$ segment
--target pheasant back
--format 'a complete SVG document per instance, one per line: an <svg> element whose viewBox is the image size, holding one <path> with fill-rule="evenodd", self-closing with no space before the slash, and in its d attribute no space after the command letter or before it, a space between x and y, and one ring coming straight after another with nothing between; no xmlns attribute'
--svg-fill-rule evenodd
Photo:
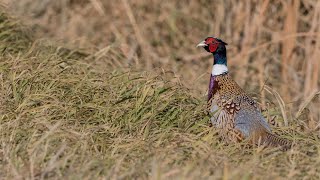
<svg viewBox="0 0 320 180"><path fill-rule="evenodd" d="M261 111L257 102L250 97L231 77L228 73L216 76L212 76L214 85L215 86L211 93L209 101L209 105L211 112L214 112L214 114L211 118L212 124L217 128L221 129L221 135L226 139L233 142L237 142L244 139L248 139L256 144L261 143L270 145L275 146L286 146L290 144L290 143L276 136L271 133L271 129L264 117L262 116Z"/></svg>

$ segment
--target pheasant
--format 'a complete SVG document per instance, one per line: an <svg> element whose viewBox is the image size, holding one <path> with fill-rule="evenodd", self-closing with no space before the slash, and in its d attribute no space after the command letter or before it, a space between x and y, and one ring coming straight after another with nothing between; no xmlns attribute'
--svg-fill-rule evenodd
<svg viewBox="0 0 320 180"><path fill-rule="evenodd" d="M222 137L231 142L238 142L246 139L255 144L261 144L275 147L279 146L287 150L291 146L291 142L272 134L270 126L262 115L259 106L231 77L228 72L227 63L227 57L226 46L227 44L220 39L213 37L207 37L204 41L200 42L196 47L203 47L207 52L212 53L214 58L212 71L210 79L208 94L208 105L210 109L214 114L211 118L212 125L221 130Z"/></svg>

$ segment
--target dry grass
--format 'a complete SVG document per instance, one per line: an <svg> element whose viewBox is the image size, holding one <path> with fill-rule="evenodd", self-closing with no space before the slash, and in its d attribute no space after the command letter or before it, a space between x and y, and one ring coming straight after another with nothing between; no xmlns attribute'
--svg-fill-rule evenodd
<svg viewBox="0 0 320 180"><path fill-rule="evenodd" d="M51 37L72 47L83 48L92 52L99 51L103 54L110 50L110 46L119 48L116 52L126 56L121 61L115 57L114 61L101 60L98 67L105 71L108 67L102 67L106 64L116 67L135 67L149 71L156 67L174 72L182 84L193 90L197 96L205 94L207 88L208 78L211 67L211 56L200 50L195 48L195 44L208 35L214 35L222 38L230 44L228 48L229 63L232 74L238 83L259 98L264 108L268 103L275 104L274 98L263 89L265 83L278 91L285 103L287 116L293 116L303 101L312 93L319 91L320 81L320 73L318 56L320 52L320 35L319 24L320 2L313 0L271 1L273 0L259 1L252 0L243 2L227 1L165 1L153 0L149 2L138 0L130 1L76 0L58 0L54 1L32 0L9 0L6 5L14 11L16 15L22 15L25 21L33 27L38 37ZM319 103L319 98L307 107L310 111L308 119L319 120L320 114L317 107Z"/></svg>
<svg viewBox="0 0 320 180"><path fill-rule="evenodd" d="M247 179L295 178L320 179L319 140L319 61L317 57L320 51L319 41L320 3L316 1L264 1L260 3L253 1L234 2L226 1L211 3L207 1L156 1L121 1L83 0L79 1L67 0L48 1L32 0L14 1L9 7L30 25L32 30L24 28L4 14L0 15L1 88L0 153L0 179L33 179L50 178L87 179L98 178L117 179L126 178L153 179L240 178ZM204 114L205 104L204 95L212 60L194 45L207 35L213 33L229 43L229 63L233 77L260 101L263 107L269 109L264 114L269 118L275 117L279 127L274 130L297 144L289 152L282 152L275 149L247 148L245 143L227 145L219 140L214 129L208 126L208 117ZM40 40L34 40L40 37L50 37L68 45L73 50ZM157 72L149 72L155 68Z"/></svg>

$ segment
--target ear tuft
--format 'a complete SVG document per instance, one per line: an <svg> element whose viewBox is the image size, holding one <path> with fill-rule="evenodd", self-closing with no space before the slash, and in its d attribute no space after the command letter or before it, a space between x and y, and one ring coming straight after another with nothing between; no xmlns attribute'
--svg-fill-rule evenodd
<svg viewBox="0 0 320 180"><path fill-rule="evenodd" d="M228 44L220 39L216 38L219 42L225 45L229 45Z"/></svg>

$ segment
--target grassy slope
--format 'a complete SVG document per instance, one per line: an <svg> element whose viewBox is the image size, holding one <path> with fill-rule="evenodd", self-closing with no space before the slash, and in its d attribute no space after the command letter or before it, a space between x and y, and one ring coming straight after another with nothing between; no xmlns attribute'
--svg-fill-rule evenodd
<svg viewBox="0 0 320 180"><path fill-rule="evenodd" d="M208 119L203 112L205 105L203 101L191 96L187 89L176 84L166 81L166 75L133 71L125 73L111 70L107 73L98 72L87 63L88 59L76 54L60 53L59 49L33 41L21 27L1 13L0 18L0 53L1 92L0 141L0 179L34 178L47 178L60 179L64 177L73 179L98 177L117 178L177 178L190 179L211 177L248 178L261 178L288 177L301 178L305 176L318 179L320 166L319 151L320 144L316 135L293 131L294 127L285 129L290 133L289 138L299 142L294 148L286 153L274 149L246 148L240 144L227 145L217 139L215 130L207 126Z"/></svg>

